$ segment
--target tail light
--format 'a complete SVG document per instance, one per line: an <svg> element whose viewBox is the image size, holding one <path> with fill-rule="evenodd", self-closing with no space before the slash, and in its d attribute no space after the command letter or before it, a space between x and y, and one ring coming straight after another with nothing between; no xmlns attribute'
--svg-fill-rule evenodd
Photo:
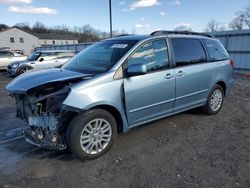
<svg viewBox="0 0 250 188"><path fill-rule="evenodd" d="M233 69L234 67L234 62L231 58L230 63L231 67L232 66Z"/></svg>

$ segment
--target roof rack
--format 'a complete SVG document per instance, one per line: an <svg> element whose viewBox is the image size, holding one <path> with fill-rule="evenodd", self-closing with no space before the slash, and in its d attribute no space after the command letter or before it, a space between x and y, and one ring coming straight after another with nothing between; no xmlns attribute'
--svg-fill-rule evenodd
<svg viewBox="0 0 250 188"><path fill-rule="evenodd" d="M197 35L204 36L212 38L214 38L214 36L210 34L205 33L201 33L189 31L173 31L161 30L157 30L159 31L155 31L150 34L150 36L161 35L177 34L192 35Z"/></svg>

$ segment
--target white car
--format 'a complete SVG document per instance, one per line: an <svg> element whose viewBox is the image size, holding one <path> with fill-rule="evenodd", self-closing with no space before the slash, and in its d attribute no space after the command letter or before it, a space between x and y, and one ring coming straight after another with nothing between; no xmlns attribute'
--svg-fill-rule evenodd
<svg viewBox="0 0 250 188"><path fill-rule="evenodd" d="M8 65L7 70L8 74L12 76L17 76L26 72L32 69L33 70L45 69L50 68L59 67L63 65L64 64L75 55L75 51L63 50L51 50L49 51L37 51L32 53L26 60L22 61L17 61L12 63Z"/></svg>
<svg viewBox="0 0 250 188"><path fill-rule="evenodd" d="M11 63L15 62L16 61L21 61L26 59L28 57L8 50L0 50L0 70L6 70L8 65Z"/></svg>

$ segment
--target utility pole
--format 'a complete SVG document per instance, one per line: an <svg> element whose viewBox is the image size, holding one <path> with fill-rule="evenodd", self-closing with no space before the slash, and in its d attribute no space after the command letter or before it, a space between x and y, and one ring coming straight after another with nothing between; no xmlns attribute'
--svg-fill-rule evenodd
<svg viewBox="0 0 250 188"><path fill-rule="evenodd" d="M112 38L112 5L111 0L109 0L109 9L110 23L110 38Z"/></svg>

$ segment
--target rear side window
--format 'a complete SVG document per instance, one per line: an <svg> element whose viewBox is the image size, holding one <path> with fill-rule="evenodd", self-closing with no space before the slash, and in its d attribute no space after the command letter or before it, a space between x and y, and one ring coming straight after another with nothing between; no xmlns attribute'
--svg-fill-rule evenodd
<svg viewBox="0 0 250 188"><path fill-rule="evenodd" d="M220 42L215 40L203 39L203 41L207 49L210 59L210 61L220 61L229 59L229 56L227 52Z"/></svg>
<svg viewBox="0 0 250 188"><path fill-rule="evenodd" d="M170 41L172 41L172 44L175 58L176 66L182 66L199 63L206 62L207 60L205 51L199 39L180 38L174 38Z"/></svg>
<svg viewBox="0 0 250 188"><path fill-rule="evenodd" d="M0 56L9 57L9 56L13 56L15 55L11 52L6 51L2 51L1 53L0 51Z"/></svg>

